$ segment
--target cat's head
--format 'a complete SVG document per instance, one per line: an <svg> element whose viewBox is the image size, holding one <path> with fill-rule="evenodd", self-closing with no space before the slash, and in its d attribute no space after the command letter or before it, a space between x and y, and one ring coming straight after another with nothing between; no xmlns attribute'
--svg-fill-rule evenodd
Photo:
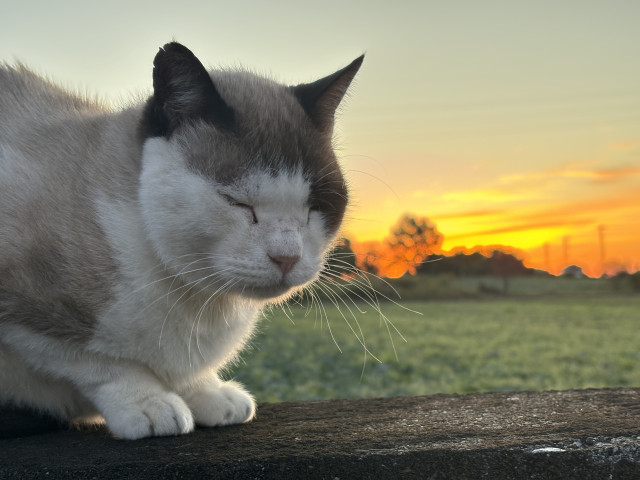
<svg viewBox="0 0 640 480"><path fill-rule="evenodd" d="M154 95L146 105L140 130L145 140L143 151L140 197L146 230L156 252L172 273L178 273L200 290L231 291L251 298L268 299L281 297L306 285L317 277L343 219L348 197L347 186L331 145L335 112L362 62L363 56L330 76L309 84L286 86L244 71L216 71L209 73L189 50L175 42L164 46L154 60Z"/></svg>

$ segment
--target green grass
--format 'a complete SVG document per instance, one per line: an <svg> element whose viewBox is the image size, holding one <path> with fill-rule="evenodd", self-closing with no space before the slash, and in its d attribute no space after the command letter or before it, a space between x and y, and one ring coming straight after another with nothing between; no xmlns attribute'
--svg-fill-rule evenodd
<svg viewBox="0 0 640 480"><path fill-rule="evenodd" d="M399 292L404 300L464 299L477 299L504 295L504 278L487 276L481 277L460 277L449 274L431 275L405 276L399 279L389 280L389 285L383 281L371 278L374 288L390 297L395 297L392 287ZM507 296L530 299L535 298L565 298L578 299L585 296L606 296L623 293L629 294L634 292L626 282L618 282L612 279L568 278L533 275L528 276L508 278Z"/></svg>
<svg viewBox="0 0 640 480"><path fill-rule="evenodd" d="M247 385L260 402L357 397L368 397L488 391L539 390L597 387L640 386L640 295L620 296L587 294L571 298L548 296L525 299L461 300L402 302L406 307L424 313L417 315L392 304L383 304L382 310L407 340L403 341L393 330L389 332L377 313L370 309L366 314L355 313L367 347L382 363L368 355L335 307L325 304L331 332L315 310L308 313L301 307L292 307L289 315L294 323L280 310L272 311L261 324L260 332L229 375ZM352 327L360 334L354 319L343 309Z"/></svg>

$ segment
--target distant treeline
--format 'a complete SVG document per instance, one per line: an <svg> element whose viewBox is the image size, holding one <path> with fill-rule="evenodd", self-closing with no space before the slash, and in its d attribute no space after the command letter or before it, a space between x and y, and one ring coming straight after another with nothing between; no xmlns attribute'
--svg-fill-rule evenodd
<svg viewBox="0 0 640 480"><path fill-rule="evenodd" d="M459 253L451 256L447 256L438 254L432 254L422 263L416 269L418 274L442 274L447 273L459 276L523 276L536 274L541 275L549 275L545 272L529 268L524 265L522 261L513 255L495 249L489 257L477 252L470 254Z"/></svg>
<svg viewBox="0 0 640 480"><path fill-rule="evenodd" d="M549 275L545 272L526 267L521 260L512 254L498 250L494 250L488 254L483 254L476 252L470 254L461 252L453 255L435 254L427 255L425 259L419 262L411 262L416 274L453 274L457 276L521 276L537 274L542 275ZM357 268L378 275L378 263L374 261L366 262L358 265L355 254L348 239L343 239L338 245L328 260L331 270L338 273L347 273Z"/></svg>

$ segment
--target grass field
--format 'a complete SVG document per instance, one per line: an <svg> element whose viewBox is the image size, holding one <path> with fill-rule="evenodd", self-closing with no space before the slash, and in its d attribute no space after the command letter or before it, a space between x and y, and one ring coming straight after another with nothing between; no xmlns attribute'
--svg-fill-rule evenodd
<svg viewBox="0 0 640 480"><path fill-rule="evenodd" d="M261 402L338 398L496 391L558 389L597 387L640 386L640 295L617 295L599 290L592 284L587 288L577 288L574 283L572 295L554 295L554 286L547 294L534 293L516 298L504 298L401 302L405 307L423 313L418 315L390 303L382 304L382 310L404 337L406 342L392 328L388 330L378 314L370 308L363 314L354 312L360 327L343 307L343 312L370 352L366 352L337 309L327 301L325 307L331 330L315 310L309 311L297 305L288 311L275 310L267 315L250 349L244 352L241 362L229 372L229 376L245 383Z"/></svg>

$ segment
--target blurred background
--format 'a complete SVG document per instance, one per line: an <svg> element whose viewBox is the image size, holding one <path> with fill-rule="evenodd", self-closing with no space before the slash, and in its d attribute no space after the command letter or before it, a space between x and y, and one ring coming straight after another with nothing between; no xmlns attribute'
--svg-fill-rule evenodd
<svg viewBox="0 0 640 480"><path fill-rule="evenodd" d="M316 288L316 300L304 299L269 313L258 336L229 375L248 383L261 401L447 392L640 385L636 325L640 318L640 40L640 3L634 1L528 2L489 1L415 2L262 1L104 2L85 0L3 2L0 24L0 59L23 62L67 87L100 97L117 109L150 94L152 59L160 46L174 39L185 44L209 67L245 67L292 85L330 74L364 52L367 56L337 123L336 144L351 187L353 200L331 272Z"/></svg>

